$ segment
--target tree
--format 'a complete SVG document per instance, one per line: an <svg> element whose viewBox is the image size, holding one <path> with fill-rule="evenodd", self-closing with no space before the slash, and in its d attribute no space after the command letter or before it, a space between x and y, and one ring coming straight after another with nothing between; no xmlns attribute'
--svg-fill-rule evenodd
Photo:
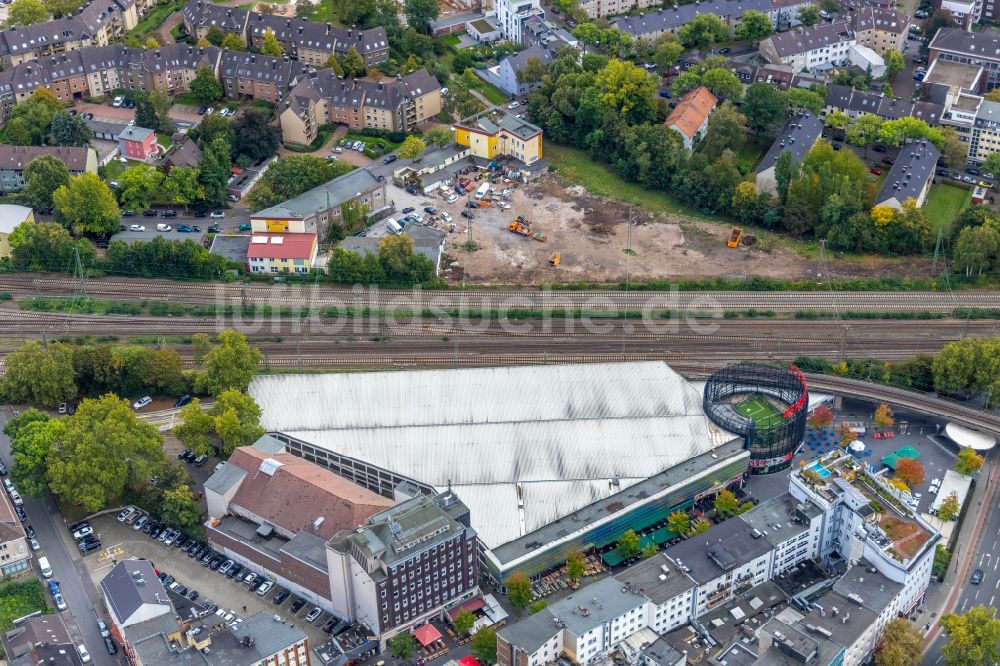
<svg viewBox="0 0 1000 666"><path fill-rule="evenodd" d="M173 104L173 99L164 91L160 89L154 89L147 94L146 98L148 102L152 107L155 113L155 129L163 133L172 134L174 130L173 124L169 116L169 112Z"/></svg>
<svg viewBox="0 0 1000 666"><path fill-rule="evenodd" d="M337 77L342 78L345 76L344 69L338 56L334 55L330 55L326 63L328 68L330 68Z"/></svg>
<svg viewBox="0 0 1000 666"><path fill-rule="evenodd" d="M886 428L891 427L894 423L893 413L889 405L885 403L879 404L874 413L872 421L873 425L878 428Z"/></svg>
<svg viewBox="0 0 1000 666"><path fill-rule="evenodd" d="M984 465L984 458L973 450L969 448L962 448L959 452L954 466L954 470L961 474L970 475L979 470Z"/></svg>
<svg viewBox="0 0 1000 666"><path fill-rule="evenodd" d="M161 44L155 35L150 35L146 40L144 45L146 49L154 50L160 48Z"/></svg>
<svg viewBox="0 0 1000 666"><path fill-rule="evenodd" d="M426 34L430 32L430 23L438 18L440 10L436 0L405 0L404 5L404 12L406 16L408 24L420 32Z"/></svg>
<svg viewBox="0 0 1000 666"><path fill-rule="evenodd" d="M507 590L507 597L515 608L522 609L526 607L531 602L532 590L531 582L526 575L520 572L514 572L505 582L505 586Z"/></svg>
<svg viewBox="0 0 1000 666"><path fill-rule="evenodd" d="M951 127L939 127L942 137L941 156L949 167L955 168L959 168L963 167L967 156L967 145L960 140L956 131ZM987 157L987 162L990 157L996 156L1000 159L1000 154L994 153ZM983 169L989 173L988 168L984 161ZM994 164L1000 164L1000 162L994 162Z"/></svg>
<svg viewBox="0 0 1000 666"><path fill-rule="evenodd" d="M452 138L451 130L446 127L435 126L429 129L424 134L424 139L428 145L435 145L440 147L444 147L450 145Z"/></svg>
<svg viewBox="0 0 1000 666"><path fill-rule="evenodd" d="M181 485L172 490L166 490L163 494L161 513L162 519L169 524L178 526L183 529L190 529L200 524L202 517L201 508L193 493L187 485Z"/></svg>
<svg viewBox="0 0 1000 666"><path fill-rule="evenodd" d="M306 155L281 156L267 171L251 192L249 198L250 205L255 210L271 206L286 200L324 183L351 170L353 166L340 161L331 161ZM201 168L204 172L205 166L203 161Z"/></svg>
<svg viewBox="0 0 1000 666"><path fill-rule="evenodd" d="M840 423L836 429L836 435L838 439L838 445L844 449L848 446L857 438L856 434L847 423Z"/></svg>
<svg viewBox="0 0 1000 666"><path fill-rule="evenodd" d="M723 489L716 497L714 504L715 511L724 519L736 514L739 506L738 501L734 493L727 489Z"/></svg>
<svg viewBox="0 0 1000 666"><path fill-rule="evenodd" d="M43 4L50 15L54 18L59 18L70 15L76 12L82 4L80 0L43 0Z"/></svg>
<svg viewBox="0 0 1000 666"><path fill-rule="evenodd" d="M186 206L205 198L205 188L199 181L200 172L196 167L173 167L163 180L161 187L163 192L173 204Z"/></svg>
<svg viewBox="0 0 1000 666"><path fill-rule="evenodd" d="M215 403L209 413L214 419L215 431L220 438L227 453L231 453L235 448L252 444L263 435L264 431L259 422L261 414L260 408L249 395L233 389L229 389L219 394Z"/></svg>
<svg viewBox="0 0 1000 666"><path fill-rule="evenodd" d="M200 102L204 104L210 104L220 99L223 94L222 84L217 80L213 70L206 66L201 66L198 70L195 76L191 81L190 86L190 91L195 98Z"/></svg>
<svg viewBox="0 0 1000 666"><path fill-rule="evenodd" d="M817 429L822 429L827 427L832 423L834 415L830 408L825 405L821 404L811 413L807 420L807 424L810 428Z"/></svg>
<svg viewBox="0 0 1000 666"><path fill-rule="evenodd" d="M45 477L49 460L58 442L65 434L65 424L62 420L32 421L18 430L16 436L12 437L11 450L13 464L11 473L13 481L22 492L32 497L42 498L48 489Z"/></svg>
<svg viewBox="0 0 1000 666"><path fill-rule="evenodd" d="M186 447L200 455L208 453L211 449L211 437L215 430L215 419L203 410L199 399L195 398L180 410L181 424L174 427L173 431L178 440Z"/></svg>
<svg viewBox="0 0 1000 666"><path fill-rule="evenodd" d="M234 146L236 139L232 123L228 118L213 114L202 116L199 125L189 131L189 137L195 140L202 150L206 150L216 138L222 137L229 146Z"/></svg>
<svg viewBox="0 0 1000 666"><path fill-rule="evenodd" d="M898 490L902 492L910 492L910 487L903 480L897 477L889 479L889 484Z"/></svg>
<svg viewBox="0 0 1000 666"><path fill-rule="evenodd" d="M949 11L945 9L937 9L926 22L923 27L923 39L921 43L920 50L921 54L926 56L929 50L929 45L941 28L952 27L956 24Z"/></svg>
<svg viewBox="0 0 1000 666"><path fill-rule="evenodd" d="M127 210L140 211L148 208L153 195L158 191L163 181L163 174L147 164L135 164L124 171L119 178L118 196L122 207Z"/></svg>
<svg viewBox="0 0 1000 666"><path fill-rule="evenodd" d="M692 522L689 532L690 537L696 536L706 532L711 528L711 524L706 518L699 518Z"/></svg>
<svg viewBox="0 0 1000 666"><path fill-rule="evenodd" d="M567 553L566 574L572 586L578 585L585 571L585 562L583 554L578 550L574 548Z"/></svg>
<svg viewBox="0 0 1000 666"><path fill-rule="evenodd" d="M701 78L702 85L706 86L710 91L718 97L729 100L738 100L742 97L743 91L743 86L740 80L730 69L720 68L713 68L706 71Z"/></svg>
<svg viewBox="0 0 1000 666"><path fill-rule="evenodd" d="M284 50L281 44L276 37L272 29L269 26L264 32L261 48L261 52L262 54L274 57L282 57L284 54Z"/></svg>
<svg viewBox="0 0 1000 666"><path fill-rule="evenodd" d="M820 10L818 6L809 4L800 8L797 17L800 24L806 27L811 27L816 25L819 21L820 17L819 12Z"/></svg>
<svg viewBox="0 0 1000 666"><path fill-rule="evenodd" d="M629 529L619 538L617 546L620 553L623 559L628 560L636 556L640 553L640 537L634 530Z"/></svg>
<svg viewBox="0 0 1000 666"><path fill-rule="evenodd" d="M246 44L240 36L234 33L227 33L220 44L221 48L233 51L242 51L246 50Z"/></svg>
<svg viewBox="0 0 1000 666"><path fill-rule="evenodd" d="M684 535L690 530L691 524L689 515L684 511L677 511L670 514L667 519L667 526L668 530L678 535Z"/></svg>
<svg viewBox="0 0 1000 666"><path fill-rule="evenodd" d="M696 48L703 49L712 43L724 41L728 36L728 28L721 18L713 14L698 14L693 20L688 22L677 31L677 35L680 42L685 48Z"/></svg>
<svg viewBox="0 0 1000 666"><path fill-rule="evenodd" d="M884 76L885 80L891 80L898 73L904 69L905 65L905 59L901 52L891 48L884 51L882 55L886 69Z"/></svg>
<svg viewBox="0 0 1000 666"><path fill-rule="evenodd" d="M768 37L773 33L773 26L770 17L766 14L762 12L754 10L747 10L743 15L741 22L735 29L735 35L739 40L746 41L759 41Z"/></svg>
<svg viewBox="0 0 1000 666"><path fill-rule="evenodd" d="M475 623L476 619L474 614L468 610L462 609L455 616L453 622L456 632L460 637L469 635Z"/></svg>
<svg viewBox="0 0 1000 666"><path fill-rule="evenodd" d="M714 159L720 157L725 150L736 151L744 142L746 135L746 128L747 119L731 102L726 101L713 112L709 118L707 130L701 148L704 153Z"/></svg>
<svg viewBox="0 0 1000 666"><path fill-rule="evenodd" d="M263 355L259 350L248 345L245 335L232 329L221 332L216 338L216 345L206 355L204 361L204 372L199 375L197 381L198 391L217 396L230 389L245 390L256 372Z"/></svg>
<svg viewBox="0 0 1000 666"><path fill-rule="evenodd" d="M60 112L53 115L50 131L52 141L55 145L64 146L85 146L89 144L93 133L80 115L72 116L64 112Z"/></svg>
<svg viewBox="0 0 1000 666"><path fill-rule="evenodd" d="M658 66L662 68L672 67L684 52L684 48L671 33L662 37L658 38L653 56L653 62Z"/></svg>
<svg viewBox="0 0 1000 666"><path fill-rule="evenodd" d="M156 109L145 94L141 94L136 96L135 102L136 108L134 117L136 126L143 127L150 129L158 130L159 120L156 113Z"/></svg>
<svg viewBox="0 0 1000 666"><path fill-rule="evenodd" d="M787 115L787 97L773 85L762 83L754 83L747 88L741 110L747 119L748 125L758 138L774 131Z"/></svg>
<svg viewBox="0 0 1000 666"><path fill-rule="evenodd" d="M783 204L788 201L788 194L791 183L797 174L797 165L793 163L790 151L785 151L781 153L776 161L775 168L776 188L779 200Z"/></svg>
<svg viewBox="0 0 1000 666"><path fill-rule="evenodd" d="M39 212L46 213L52 211L52 193L60 187L69 185L70 173L64 162L51 155L44 155L31 160L25 167L23 173L25 185L20 194L21 199L29 206Z"/></svg>
<svg viewBox="0 0 1000 666"><path fill-rule="evenodd" d="M947 614L941 618L941 626L947 632L948 642L941 650L946 666L989 666L1000 661L1000 620L996 616L996 608L979 605L971 608L963 614Z"/></svg>
<svg viewBox="0 0 1000 666"><path fill-rule="evenodd" d="M204 190L204 197L207 202L218 205L225 201L226 193L226 186L232 169L231 152L231 147L225 136L218 134L203 150L202 160L198 168L199 182Z"/></svg>
<svg viewBox="0 0 1000 666"><path fill-rule="evenodd" d="M128 401L109 394L95 400L87 399L81 403L76 414L65 419L66 431L49 457L46 478L51 491L89 512L94 512L116 503L127 489L137 491L146 486L149 480L165 463L162 448L162 438L154 426L138 420Z"/></svg>
<svg viewBox="0 0 1000 666"><path fill-rule="evenodd" d="M367 67L364 59L353 45L348 51L341 61L341 67L343 71L343 75L347 78L364 76L367 70Z"/></svg>
<svg viewBox="0 0 1000 666"><path fill-rule="evenodd" d="M44 145L54 116L61 109L61 104L47 88L42 87L35 90L30 98L16 105L11 112L11 121L7 124L6 137L6 142L16 145Z"/></svg>
<svg viewBox="0 0 1000 666"><path fill-rule="evenodd" d="M14 0L8 8L8 16L6 25L9 27L17 26L21 27L45 22L49 18L47 10L41 0Z"/></svg>
<svg viewBox="0 0 1000 666"><path fill-rule="evenodd" d="M254 162L271 155L276 152L280 142L280 130L271 123L270 115L267 111L251 107L247 109L233 122L232 126L235 133L235 141L233 148L237 154L244 155Z"/></svg>
<svg viewBox="0 0 1000 666"><path fill-rule="evenodd" d="M72 352L68 347L61 345L49 345L44 347L35 341L29 341L24 343L18 351L8 354L6 358L6 372L3 378L3 393L9 402L18 403L32 403L52 407L73 397L77 391L72 361Z"/></svg>
<svg viewBox="0 0 1000 666"><path fill-rule="evenodd" d="M785 94L789 109L795 112L808 111L817 117L825 104L825 96L811 90L795 87L791 87Z"/></svg>
<svg viewBox="0 0 1000 666"><path fill-rule="evenodd" d="M46 422L51 420L49 414L31 406L30 408L23 410L8 420L3 429L3 433L13 440L17 435L19 431L31 423L40 422Z"/></svg>
<svg viewBox="0 0 1000 666"><path fill-rule="evenodd" d="M53 193L53 206L56 219L62 224L78 233L111 234L117 232L120 218L120 212L113 193L110 189L96 174L87 172L70 178L70 184L61 186Z"/></svg>
<svg viewBox="0 0 1000 666"><path fill-rule="evenodd" d="M416 159L425 151L427 145L417 136L411 135L406 137L399 149L398 153L401 158Z"/></svg>
<svg viewBox="0 0 1000 666"><path fill-rule="evenodd" d="M898 119L890 120L883 122L878 133L879 140L894 146L898 146L909 140L920 139L926 139L937 145L943 144L943 137L940 130L930 127L924 120L912 117L903 117Z"/></svg>
<svg viewBox="0 0 1000 666"><path fill-rule="evenodd" d="M221 46L226 36L224 32L219 28L215 26L211 26L206 32L205 39L212 45L217 46Z"/></svg>
<svg viewBox="0 0 1000 666"><path fill-rule="evenodd" d="M496 664L497 660L497 644L496 631L490 627L483 627L476 632L472 637L470 646L473 656L482 664Z"/></svg>
<svg viewBox="0 0 1000 666"><path fill-rule="evenodd" d="M903 618L895 618L888 623L883 631L881 640L875 651L875 666L916 666L921 663L923 648L923 638L911 622Z"/></svg>
<svg viewBox="0 0 1000 666"><path fill-rule="evenodd" d="M416 645L415 640L411 633L405 631L398 634L388 641L391 655L399 660L408 661L414 657L416 650Z"/></svg>
<svg viewBox="0 0 1000 666"><path fill-rule="evenodd" d="M644 69L628 61L613 59L602 69L598 72L594 80L597 87L597 104L604 113L618 114L626 124L635 124L652 121L656 116L655 100L656 96L656 81Z"/></svg>
<svg viewBox="0 0 1000 666"><path fill-rule="evenodd" d="M9 240L12 250L12 262L15 267L36 270L71 270L75 265L76 255L79 254L81 263L86 266L92 265L96 256L93 245L87 240L74 241L66 229L56 222L37 222L29 225L21 224L11 233Z"/></svg>
<svg viewBox="0 0 1000 666"><path fill-rule="evenodd" d="M868 148L875 143L876 139L879 135L883 122L882 118L873 114L868 113L864 113L855 118L846 129L845 135L848 143L860 147L864 147L864 156L866 160L868 156Z"/></svg>
<svg viewBox="0 0 1000 666"><path fill-rule="evenodd" d="M955 521L960 513L961 507L956 493L952 492L941 504L937 511L937 517L941 520L946 522L951 521Z"/></svg>
<svg viewBox="0 0 1000 666"><path fill-rule="evenodd" d="M205 333L196 333L191 340L192 351L195 363L200 366L202 364L205 357L212 348L212 342L210 336Z"/></svg>
<svg viewBox="0 0 1000 666"><path fill-rule="evenodd" d="M925 479L925 471L919 460L906 458L902 458L898 461L895 472L896 477L900 479L910 487L914 487L923 483Z"/></svg>

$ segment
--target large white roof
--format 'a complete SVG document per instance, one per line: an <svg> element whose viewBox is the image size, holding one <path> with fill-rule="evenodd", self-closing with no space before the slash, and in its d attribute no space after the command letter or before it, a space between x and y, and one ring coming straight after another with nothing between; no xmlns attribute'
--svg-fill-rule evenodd
<svg viewBox="0 0 1000 666"><path fill-rule="evenodd" d="M384 468L411 479L443 489L450 485L471 510L472 523L486 544L495 548L613 492L608 480L617 475L621 484L617 491L733 439L703 416L701 393L663 362L643 362L345 374L260 376L253 381L249 391L261 407L263 427ZM523 513L518 509L518 494L524 500Z"/></svg>

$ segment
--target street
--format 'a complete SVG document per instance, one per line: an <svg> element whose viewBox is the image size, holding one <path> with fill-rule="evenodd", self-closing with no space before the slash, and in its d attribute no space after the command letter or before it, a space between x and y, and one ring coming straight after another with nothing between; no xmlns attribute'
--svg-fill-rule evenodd
<svg viewBox="0 0 1000 666"><path fill-rule="evenodd" d="M47 556L54 573L53 580L58 580L69 609L61 614L74 641L82 641L92 656L94 664L108 666L120 663L107 653L96 623L95 604L90 600L99 598L97 590L90 586L82 563L78 554L69 550L64 535L68 536L61 514L51 497L47 496L42 500L36 500L24 495L24 506L42 549L35 556ZM0 459L12 468L9 437L0 432ZM12 415L11 407L0 407L0 431ZM51 597L46 591L46 598L51 605ZM101 616L109 623L107 616Z"/></svg>

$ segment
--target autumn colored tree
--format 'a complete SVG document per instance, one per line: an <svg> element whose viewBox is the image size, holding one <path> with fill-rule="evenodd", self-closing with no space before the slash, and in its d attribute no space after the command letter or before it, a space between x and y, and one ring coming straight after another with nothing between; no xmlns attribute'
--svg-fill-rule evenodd
<svg viewBox="0 0 1000 666"><path fill-rule="evenodd" d="M923 649L921 634L910 621L902 618L896 618L889 622L884 629L882 638L875 652L875 666L916 666L921 662Z"/></svg>
<svg viewBox="0 0 1000 666"><path fill-rule="evenodd" d="M967 448L963 448L958 454L954 468L958 473L969 475L979 470L984 465L984 458L971 449Z"/></svg>
<svg viewBox="0 0 1000 666"><path fill-rule="evenodd" d="M834 416L832 411L825 405L819 405L810 415L807 420L807 424L810 428L817 429L825 428L831 424Z"/></svg>
<svg viewBox="0 0 1000 666"><path fill-rule="evenodd" d="M961 507L956 493L952 492L942 503L938 509L937 516L941 521L953 521L957 519Z"/></svg>
<svg viewBox="0 0 1000 666"><path fill-rule="evenodd" d="M584 573L585 567L584 556L579 550L573 549L567 555L566 570L567 576L573 585L578 584Z"/></svg>
<svg viewBox="0 0 1000 666"><path fill-rule="evenodd" d="M841 423L838 427L836 432L839 446L846 448L850 444L856 439L856 435L849 425L845 423Z"/></svg>
<svg viewBox="0 0 1000 666"><path fill-rule="evenodd" d="M521 609L525 608L531 601L532 588L531 583L525 574L519 572L515 572L506 580L507 596L510 601L516 608Z"/></svg>
<svg viewBox="0 0 1000 666"><path fill-rule="evenodd" d="M917 486L923 483L925 479L925 471L921 463L917 459L901 458L897 464L895 472L897 478L898 478L911 487Z"/></svg>
<svg viewBox="0 0 1000 666"><path fill-rule="evenodd" d="M892 411L888 404L882 402L875 411L872 421L873 425L879 428L887 428L894 425L894 416Z"/></svg>

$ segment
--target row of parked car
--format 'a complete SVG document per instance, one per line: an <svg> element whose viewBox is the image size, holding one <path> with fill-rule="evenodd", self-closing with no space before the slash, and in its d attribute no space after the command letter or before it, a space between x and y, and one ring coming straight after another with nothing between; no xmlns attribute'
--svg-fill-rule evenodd
<svg viewBox="0 0 1000 666"><path fill-rule="evenodd" d="M36 538L36 534L33 528L28 521L28 517L24 508L23 498L19 494L13 482L9 478L4 478L3 483L4 489L14 506L15 512L24 529L27 538L31 548L34 552L40 550L40 545ZM0 476L7 476L8 470L4 464L0 461Z"/></svg>
<svg viewBox="0 0 1000 666"><path fill-rule="evenodd" d="M75 541L82 556L85 556L102 548L102 542L88 521L84 520L73 524L68 527L71 534Z"/></svg>

